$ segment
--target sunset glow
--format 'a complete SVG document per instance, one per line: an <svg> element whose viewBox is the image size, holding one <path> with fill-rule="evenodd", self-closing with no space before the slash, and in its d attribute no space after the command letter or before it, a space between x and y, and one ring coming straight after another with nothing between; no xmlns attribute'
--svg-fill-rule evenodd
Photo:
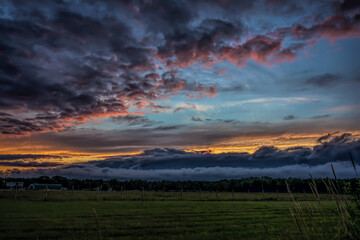
<svg viewBox="0 0 360 240"><path fill-rule="evenodd" d="M1 1L0 6L0 131L0 173L9 176L63 175L76 177L163 178L208 178L202 173L212 168L242 168L247 175L261 175L261 169L267 170L265 174L277 176L293 171L280 169L300 165L307 168L299 176L314 166L324 166L332 162L346 162L348 151L359 157L360 117L360 6L346 1L273 1L155 1L103 1L96 3L89 1L23 1ZM200 169L198 174L156 172L163 169L189 170ZM270 159L285 159L280 163L261 162ZM241 162L222 163L231 156ZM254 159L260 159L258 164L253 164ZM190 163L192 158L200 165ZM319 170L319 176L328 174ZM252 174L250 169L260 169Z"/></svg>

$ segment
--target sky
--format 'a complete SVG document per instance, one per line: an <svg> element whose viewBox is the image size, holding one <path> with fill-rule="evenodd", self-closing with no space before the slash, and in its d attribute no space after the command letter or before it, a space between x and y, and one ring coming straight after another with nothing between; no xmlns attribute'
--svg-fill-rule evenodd
<svg viewBox="0 0 360 240"><path fill-rule="evenodd" d="M126 0L87 1L83 0L31 1L12 1L0 0L0 176L31 177L45 175L58 175L77 178L162 179L205 179L209 180L255 176L290 177L307 177L309 173L321 177L332 175L330 164L335 165L340 177L355 177L349 156L349 151L360 165L360 2L355 0L294 1L282 0L193 0Z"/></svg>

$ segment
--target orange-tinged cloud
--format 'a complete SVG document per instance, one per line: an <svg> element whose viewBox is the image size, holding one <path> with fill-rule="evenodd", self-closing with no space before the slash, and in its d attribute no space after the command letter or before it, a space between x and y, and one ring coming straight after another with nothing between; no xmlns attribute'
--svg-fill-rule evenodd
<svg viewBox="0 0 360 240"><path fill-rule="evenodd" d="M219 75L223 75L227 73L227 72L226 68L222 68L217 74Z"/></svg>
<svg viewBox="0 0 360 240"><path fill-rule="evenodd" d="M316 140L328 133L326 132L318 132L320 133L294 134L283 134L276 136L267 135L251 136L244 136L232 138L209 145L182 147L189 152L206 152L215 154L232 152L235 153L246 152L251 154L263 146L273 146L281 150L284 150L288 148L301 146L311 148L319 144ZM29 143L29 145L25 144L20 148L6 146L0 145L0 155L17 154L33 154L55 156L61 156L53 159L51 162L65 165L93 161L103 160L111 156L126 155L135 155L140 154L143 150L137 150L125 152L95 153L65 150L56 150L56 146L52 147L44 145L40 146L38 145L34 146ZM2 166L0 170L20 169L16 166ZM42 159L41 157L35 160L37 163L50 162L47 158ZM352 131L351 134L355 137L360 137L360 131ZM23 162L32 162L34 159L25 160ZM342 135L341 131L335 134Z"/></svg>
<svg viewBox="0 0 360 240"><path fill-rule="evenodd" d="M315 141L320 137L327 133L322 131L321 133L299 134L284 134L280 136L257 136L255 137L247 136L228 139L226 141L217 143L210 146L202 146L187 148L187 151L210 151L213 153L242 152L253 153L258 149L263 146L273 146L277 148L282 150L293 147L297 147L301 146L311 148L319 144ZM359 136L360 132L358 131L348 131L355 136Z"/></svg>

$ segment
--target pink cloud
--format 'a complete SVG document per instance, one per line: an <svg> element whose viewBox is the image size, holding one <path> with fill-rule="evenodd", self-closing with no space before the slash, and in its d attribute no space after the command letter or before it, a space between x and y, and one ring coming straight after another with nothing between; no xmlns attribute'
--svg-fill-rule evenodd
<svg viewBox="0 0 360 240"><path fill-rule="evenodd" d="M227 69L223 68L216 74L221 75L223 75L227 73Z"/></svg>
<svg viewBox="0 0 360 240"><path fill-rule="evenodd" d="M358 105L346 105L342 106L336 107L325 109L325 111L351 111L359 108L360 106Z"/></svg>

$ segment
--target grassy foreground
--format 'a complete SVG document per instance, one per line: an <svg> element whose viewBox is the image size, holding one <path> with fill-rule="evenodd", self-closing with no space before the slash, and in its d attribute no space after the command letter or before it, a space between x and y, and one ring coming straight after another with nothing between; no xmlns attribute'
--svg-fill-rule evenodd
<svg viewBox="0 0 360 240"><path fill-rule="evenodd" d="M56 202L50 201L46 202L40 201L16 201L8 199L0 199L0 239L285 239L301 239L289 210L295 205L290 201L174 201L78 201ZM335 208L335 202L322 201L322 207L328 209L327 219L321 219L317 216L322 221L328 221L327 227L331 228L332 217L331 213ZM316 205L316 201L301 203L309 206ZM314 240L317 234L325 234L314 232ZM324 232L329 230L323 228Z"/></svg>
<svg viewBox="0 0 360 240"><path fill-rule="evenodd" d="M292 201L292 197L287 193L277 193L265 192L264 194L260 192L251 193L243 192L200 192L184 192L168 191L164 192L160 191L134 191L125 191L121 193L120 191L99 191L101 192L93 191L66 191L52 190L47 192L43 190L35 191L23 191L5 190L0 192L0 199L14 200L39 201L44 201L46 196L47 201L92 201L96 200L105 201L142 201L140 200L149 201L177 201L181 200L188 201L250 201ZM312 193L293 193L294 198L299 201L316 201L316 199ZM332 199L329 194L319 194L321 200L327 201ZM345 195L346 198L350 199L350 195Z"/></svg>

